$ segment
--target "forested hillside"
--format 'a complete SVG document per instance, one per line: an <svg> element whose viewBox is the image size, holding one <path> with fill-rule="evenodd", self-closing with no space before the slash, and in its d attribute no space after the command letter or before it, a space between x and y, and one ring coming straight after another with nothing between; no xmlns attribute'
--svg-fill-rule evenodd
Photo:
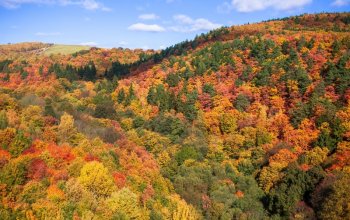
<svg viewBox="0 0 350 220"><path fill-rule="evenodd" d="M350 13L326 13L313 15L306 15L218 29L160 51L92 48L71 54L45 54L45 48L50 44L32 43L0 46L0 219L246 219L350 219Z"/></svg>

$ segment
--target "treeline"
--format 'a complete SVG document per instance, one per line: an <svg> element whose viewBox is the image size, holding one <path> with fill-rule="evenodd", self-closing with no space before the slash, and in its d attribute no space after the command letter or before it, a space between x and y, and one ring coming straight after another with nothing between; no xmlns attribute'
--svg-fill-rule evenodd
<svg viewBox="0 0 350 220"><path fill-rule="evenodd" d="M98 79L97 78L97 71L95 65L93 61L89 61L89 63L83 66L81 66L77 68L73 66L68 64L65 66L63 66L57 63L51 65L48 71L50 73L55 73L58 78L65 78L71 81L73 81L79 79L90 81Z"/></svg>
<svg viewBox="0 0 350 220"><path fill-rule="evenodd" d="M112 79L114 75L119 78L123 77L129 74L133 68L136 68L144 63L151 61L155 64L159 63L163 61L163 59L168 58L172 56L177 56L188 53L189 51L194 50L202 43L211 40L211 41L218 40L224 35L230 33L226 27L222 27L215 30L213 30L206 34L201 34L200 36L196 36L194 40L186 40L182 42L178 43L160 51L160 52L149 55L142 53L139 56L139 60L133 63L127 64L123 64L117 61L112 63L112 67L108 70L106 70L105 75L107 78Z"/></svg>

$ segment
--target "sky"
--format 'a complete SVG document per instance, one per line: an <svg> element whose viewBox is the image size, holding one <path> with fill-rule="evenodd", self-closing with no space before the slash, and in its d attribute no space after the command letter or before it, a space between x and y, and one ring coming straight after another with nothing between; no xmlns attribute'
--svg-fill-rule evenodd
<svg viewBox="0 0 350 220"><path fill-rule="evenodd" d="M279 18L307 13L330 12L350 12L350 0L0 0L0 44L37 41L51 43L63 44L86 45L109 48L116 47L151 49L162 49L187 39L189 40L200 34L222 26L229 26L257 22L274 18Z"/></svg>

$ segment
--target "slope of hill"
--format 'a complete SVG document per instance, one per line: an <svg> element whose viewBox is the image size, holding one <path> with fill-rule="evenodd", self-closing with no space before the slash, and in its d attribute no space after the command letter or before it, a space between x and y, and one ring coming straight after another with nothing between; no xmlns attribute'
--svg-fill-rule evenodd
<svg viewBox="0 0 350 220"><path fill-rule="evenodd" d="M45 49L53 45L49 44L37 42L26 42L24 43L10 44L6 44L0 45L0 56L1 60L6 59L15 59L19 57L20 55L24 55L29 56L27 55L33 54L37 55L42 53Z"/></svg>
<svg viewBox="0 0 350 220"><path fill-rule="evenodd" d="M350 196L350 13L327 14L312 14L246 25L218 29L160 51L92 48L71 54L54 54L50 56L33 53L23 53L21 48L10 54L1 52L0 77L0 216L4 219L261 219L349 219ZM40 44L25 46L25 51L37 50L47 46Z"/></svg>
<svg viewBox="0 0 350 220"><path fill-rule="evenodd" d="M62 54L66 55L67 54L71 54L76 53L83 50L88 50L92 47L88 46L76 45L67 45L55 44L47 48L44 52L45 55L58 54Z"/></svg>

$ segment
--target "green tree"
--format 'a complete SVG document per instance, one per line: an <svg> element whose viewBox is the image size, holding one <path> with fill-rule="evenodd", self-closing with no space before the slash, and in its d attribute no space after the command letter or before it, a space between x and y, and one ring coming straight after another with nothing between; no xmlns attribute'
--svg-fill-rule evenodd
<svg viewBox="0 0 350 220"><path fill-rule="evenodd" d="M24 70L23 69L22 67L20 71L21 79L23 80L27 78L28 74L28 72Z"/></svg>
<svg viewBox="0 0 350 220"><path fill-rule="evenodd" d="M147 99L148 104L153 105L157 105L157 94L155 89L152 85L152 87L150 87L148 92Z"/></svg>
<svg viewBox="0 0 350 220"><path fill-rule="evenodd" d="M96 105L94 116L98 118L113 118L116 112L114 107L114 103L110 95L111 94L107 94L102 91L101 90L94 98L94 102Z"/></svg>
<svg viewBox="0 0 350 220"><path fill-rule="evenodd" d="M133 121L133 127L136 128L142 127L144 125L145 121L141 116L137 116Z"/></svg>
<svg viewBox="0 0 350 220"><path fill-rule="evenodd" d="M124 102L126 94L125 96L125 92L124 89L123 89L119 90L119 91L117 95L117 102L120 104Z"/></svg>
<svg viewBox="0 0 350 220"><path fill-rule="evenodd" d="M16 160L12 160L8 163L1 169L0 176L0 183L7 184L5 185L9 188L7 189L11 189L17 185L22 185L26 182L27 178L27 168L29 164L29 159L25 157Z"/></svg>
<svg viewBox="0 0 350 220"><path fill-rule="evenodd" d="M243 94L239 94L236 99L234 103L235 108L240 111L242 112L246 110L250 105L250 101L248 97L247 96Z"/></svg>
<svg viewBox="0 0 350 220"><path fill-rule="evenodd" d="M169 86L170 87L176 87L179 83L181 79L182 78L178 75L180 74L174 73L170 73L165 80L165 81Z"/></svg>
<svg viewBox="0 0 350 220"><path fill-rule="evenodd" d="M256 75L254 81L255 85L259 87L260 86L268 86L270 82L270 71L267 69L265 68L257 74Z"/></svg>
<svg viewBox="0 0 350 220"><path fill-rule="evenodd" d="M202 195L207 195L210 185L214 179L213 178L212 173L213 171L210 166L201 165L197 164L192 166L185 163L179 167L178 175L173 176L174 180L173 182L177 193L187 202L193 205L198 208L202 207L201 206Z"/></svg>
<svg viewBox="0 0 350 220"><path fill-rule="evenodd" d="M160 111L165 112L163 111L168 111L170 109L169 96L169 95L165 89L163 84L159 84L158 86L157 84L156 90L158 106L160 110Z"/></svg>
<svg viewBox="0 0 350 220"><path fill-rule="evenodd" d="M25 136L24 132L20 130L21 131L17 131L17 133L15 137L9 146L9 151L13 157L18 157L23 151L29 147L31 143L31 139L29 137Z"/></svg>
<svg viewBox="0 0 350 220"><path fill-rule="evenodd" d="M90 80L91 81L96 79L97 70L93 61L88 61L90 62L86 65L78 69L78 73L82 79L86 80Z"/></svg>
<svg viewBox="0 0 350 220"><path fill-rule="evenodd" d="M295 109L291 110L291 121L292 125L296 128L298 127L302 120L309 117L311 113L310 105L307 104L309 103L298 102Z"/></svg>
<svg viewBox="0 0 350 220"><path fill-rule="evenodd" d="M203 75L207 69L206 65L205 64L202 60L198 60L200 61L196 64L195 74L198 75Z"/></svg>
<svg viewBox="0 0 350 220"><path fill-rule="evenodd" d="M334 56L339 53L339 52L341 48L341 43L337 40L335 40L332 45L332 55Z"/></svg>
<svg viewBox="0 0 350 220"><path fill-rule="evenodd" d="M199 159L199 154L196 150L196 149L190 146L184 146L186 147L182 147L182 149L177 152L175 156L176 160L179 163L177 164L182 164L185 160L192 159L196 160Z"/></svg>
<svg viewBox="0 0 350 220"><path fill-rule="evenodd" d="M298 201L302 200L306 193L314 191L315 185L325 176L324 172L321 167L316 167L306 172L301 170L293 165L291 165L286 171L285 175L281 182L275 187L271 190L268 196L268 209L271 213L275 214L279 214L285 217L289 217L293 209Z"/></svg>
<svg viewBox="0 0 350 220"><path fill-rule="evenodd" d="M52 104L52 100L49 98L48 98L46 99L45 100L44 115L47 116L57 117L56 116L56 114L53 108Z"/></svg>
<svg viewBox="0 0 350 220"><path fill-rule="evenodd" d="M132 83L129 87L127 96L126 96L124 104L126 105L124 106L127 106L131 104L131 101L136 99L135 91L134 90L133 85Z"/></svg>
<svg viewBox="0 0 350 220"><path fill-rule="evenodd" d="M3 109L1 112L0 110L0 130L3 129L7 128L8 124L8 121L6 113Z"/></svg>
<svg viewBox="0 0 350 220"><path fill-rule="evenodd" d="M202 90L203 88L203 92L210 94L211 98L212 97L216 95L216 93L215 89L212 84L204 84Z"/></svg>

